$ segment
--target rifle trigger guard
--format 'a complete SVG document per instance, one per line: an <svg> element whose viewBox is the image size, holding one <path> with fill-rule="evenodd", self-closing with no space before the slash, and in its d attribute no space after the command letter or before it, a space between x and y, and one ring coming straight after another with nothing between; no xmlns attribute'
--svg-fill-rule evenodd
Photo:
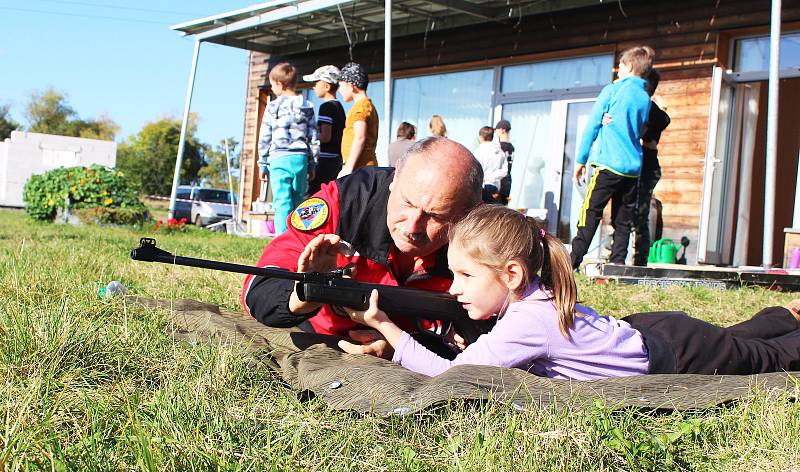
<svg viewBox="0 0 800 472"><path fill-rule="evenodd" d="M434 319L435 320L425 319L416 319L415 322L418 331L426 335L438 338L443 338L449 334L452 329L453 325L452 323ZM423 322L427 322L432 328L426 328L423 324Z"/></svg>

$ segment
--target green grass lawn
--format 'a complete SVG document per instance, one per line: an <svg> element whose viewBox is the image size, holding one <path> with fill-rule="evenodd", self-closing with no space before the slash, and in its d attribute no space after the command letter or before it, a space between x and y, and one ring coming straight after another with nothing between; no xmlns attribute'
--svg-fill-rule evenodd
<svg viewBox="0 0 800 472"><path fill-rule="evenodd" d="M783 394L768 393L716 408L685 413L630 410L612 411L600 404L585 410L551 407L519 412L500 402L455 402L413 416L385 418L329 410L320 399L304 400L268 369L256 367L240 346L196 345L176 342L166 333L164 312L126 306L118 299L98 299L97 288L111 280L120 280L135 294L161 298L193 298L237 309L241 276L212 271L130 261L128 254L142 236L154 236L148 230L60 226L32 222L22 212L0 211L0 470L446 470L625 470L658 469L796 470L800 467L800 405ZM754 288L726 292L697 289L656 290L614 285L596 285L580 281L580 298L600 312L620 316L636 311L678 309L726 325L745 319L763 306L786 303L792 296ZM254 264L265 242L192 229L188 233L157 235L159 246L176 254Z"/></svg>

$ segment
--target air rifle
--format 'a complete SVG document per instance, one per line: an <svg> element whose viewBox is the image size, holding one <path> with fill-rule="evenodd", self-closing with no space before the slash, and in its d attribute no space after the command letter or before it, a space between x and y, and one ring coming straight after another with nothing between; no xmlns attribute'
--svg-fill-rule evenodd
<svg viewBox="0 0 800 472"><path fill-rule="evenodd" d="M368 308L371 291L376 288L379 293L379 308L391 316L410 318L415 320L421 333L433 334L422 327L421 321L427 321L436 326L451 324L461 336L470 344L475 342L480 335L488 332L489 326L485 321L477 321L470 319L460 303L449 293L360 282L347 277L348 273L344 268L327 273L311 272L300 273L278 268L268 267L264 268L174 255L157 247L154 238L141 238L139 247L132 250L130 256L135 260L195 267L297 281L297 297L302 301L315 302L341 306L363 311ZM439 335L446 334L447 329L441 329Z"/></svg>

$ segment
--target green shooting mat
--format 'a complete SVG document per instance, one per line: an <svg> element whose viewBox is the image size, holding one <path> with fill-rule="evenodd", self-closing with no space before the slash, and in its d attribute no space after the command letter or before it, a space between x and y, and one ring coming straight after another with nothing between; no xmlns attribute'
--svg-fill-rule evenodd
<svg viewBox="0 0 800 472"><path fill-rule="evenodd" d="M796 397L799 385L797 373L776 373L745 376L681 375L649 375L588 381L557 380L539 377L521 370L486 366L459 365L434 378L410 371L389 361L365 355L353 355L342 352L336 345L339 338L302 332L296 329L271 328L262 325L248 315L193 300L160 300L128 296L124 303L166 311L169 322L165 330L180 341L241 343L272 368L295 390L320 397L332 408L381 415L399 415L411 413L455 399L491 400L505 402L513 408L524 409L553 404L578 405L600 399L610 406L682 410L711 407L729 401L746 397L767 389L781 389Z"/></svg>

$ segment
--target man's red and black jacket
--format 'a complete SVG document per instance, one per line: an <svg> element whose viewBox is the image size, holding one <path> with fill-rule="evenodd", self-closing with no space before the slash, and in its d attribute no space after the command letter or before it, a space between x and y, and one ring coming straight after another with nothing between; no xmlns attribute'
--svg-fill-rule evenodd
<svg viewBox="0 0 800 472"><path fill-rule="evenodd" d="M298 222L306 201L295 210L295 225L290 214L287 231L276 238L267 246L257 264L260 267L278 267L296 271L298 257L309 241L319 234L337 234L352 245L356 253L352 258L338 257L338 266L355 263L355 279L365 282L446 291L452 283L452 275L447 267L446 247L428 256L415 261L413 272L405 277L397 272L396 251L387 226L387 206L390 184L394 176L394 168L365 167L350 175L324 185L313 197L321 199L327 207L327 217L322 225L312 230L305 230ZM349 329L358 329L360 325L335 314L328 305L307 315L295 315L288 311L288 299L294 288L294 281L250 275L245 280L241 297L245 310L263 324L275 327L289 327L297 325L308 319L316 333L346 336ZM394 320L407 329L413 325L404 320Z"/></svg>

